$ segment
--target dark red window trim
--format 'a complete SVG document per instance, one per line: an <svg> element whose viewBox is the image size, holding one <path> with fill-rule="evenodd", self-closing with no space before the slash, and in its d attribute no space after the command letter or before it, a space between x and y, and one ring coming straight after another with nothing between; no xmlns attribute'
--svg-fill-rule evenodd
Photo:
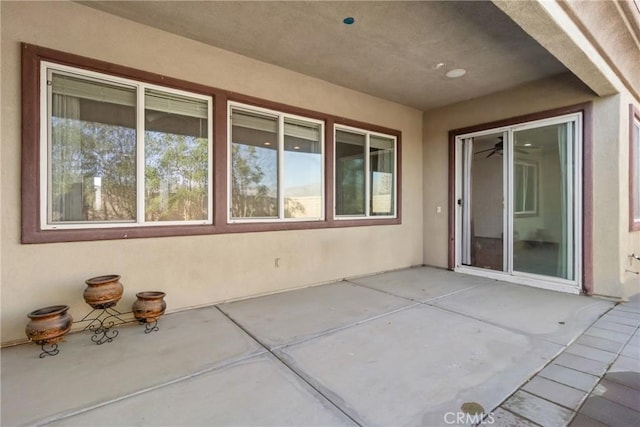
<svg viewBox="0 0 640 427"><path fill-rule="evenodd" d="M581 112L583 116L583 144L582 148L583 162L583 191L582 245L582 288L584 293L593 294L593 184L593 157L592 104L591 102L520 116L449 131L449 218L448 227L449 231L448 268L452 271L455 267L455 222L456 202L455 198L456 172L455 142L456 136L464 134L508 126L570 114Z"/></svg>
<svg viewBox="0 0 640 427"><path fill-rule="evenodd" d="M22 212L21 243L41 243L200 235L228 233L311 229L401 224L402 204L401 131L279 103L132 68L24 43L22 47L22 148L21 203ZM202 225L139 226L112 228L97 228L54 230L41 230L40 225L40 167L39 163L40 133L40 61L46 61L197 93L213 97L213 193L214 201L213 224ZM227 101L234 101L325 121L325 216L325 221L227 224ZM396 180L397 202L395 218L335 219L333 212L334 197L333 158L333 124L340 124L391 135L397 137L397 173Z"/></svg>
<svg viewBox="0 0 640 427"><path fill-rule="evenodd" d="M640 123L640 109L636 108L633 104L629 104L629 118L630 122L629 127L629 206L629 231L640 231L640 220L636 220L635 217L634 207L636 202L636 197L638 193L638 187L640 184L635 178L636 174L640 174L640 170L636 170L640 167L636 162L637 152L640 148L636 143L637 133L640 132L633 121Z"/></svg>

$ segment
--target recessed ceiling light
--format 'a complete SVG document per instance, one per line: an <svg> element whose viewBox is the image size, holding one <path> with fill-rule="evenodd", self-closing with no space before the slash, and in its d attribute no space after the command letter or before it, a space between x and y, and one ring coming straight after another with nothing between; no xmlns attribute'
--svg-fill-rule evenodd
<svg viewBox="0 0 640 427"><path fill-rule="evenodd" d="M351 17L346 17L343 19L343 23L347 25L351 25L354 24L355 20L355 18Z"/></svg>
<svg viewBox="0 0 640 427"><path fill-rule="evenodd" d="M525 143L524 146L526 147L530 147L533 145L530 143Z"/></svg>
<svg viewBox="0 0 640 427"><path fill-rule="evenodd" d="M270 142L264 142L264 144L262 145L269 146L272 144Z"/></svg>
<svg viewBox="0 0 640 427"><path fill-rule="evenodd" d="M461 77L465 75L467 70L460 68L457 69L453 69L447 72L446 72L445 76L452 79Z"/></svg>
<svg viewBox="0 0 640 427"><path fill-rule="evenodd" d="M294 146L294 148L293 146L294 150L299 150L300 148L300 146Z"/></svg>

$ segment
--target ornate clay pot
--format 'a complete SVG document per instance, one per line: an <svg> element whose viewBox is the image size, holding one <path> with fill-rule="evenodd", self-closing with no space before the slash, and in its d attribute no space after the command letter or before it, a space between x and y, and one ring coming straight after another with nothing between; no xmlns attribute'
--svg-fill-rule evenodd
<svg viewBox="0 0 640 427"><path fill-rule="evenodd" d="M70 309L68 305L58 305L38 309L28 314L30 320L26 327L25 332L29 340L41 345L55 343L61 341L66 334L70 331L73 320L71 315L66 312Z"/></svg>
<svg viewBox="0 0 640 427"><path fill-rule="evenodd" d="M136 294L137 299L133 304L132 309L134 317L140 322L150 323L156 320L165 313L166 303L163 298L167 295L163 292L157 291L146 291L144 292L140 292Z"/></svg>
<svg viewBox="0 0 640 427"><path fill-rule="evenodd" d="M119 301L123 294L123 286L119 280L121 276L117 275L105 275L103 276L94 277L86 280L87 288L86 287L83 293L83 297L88 305L95 309L105 309L114 306Z"/></svg>

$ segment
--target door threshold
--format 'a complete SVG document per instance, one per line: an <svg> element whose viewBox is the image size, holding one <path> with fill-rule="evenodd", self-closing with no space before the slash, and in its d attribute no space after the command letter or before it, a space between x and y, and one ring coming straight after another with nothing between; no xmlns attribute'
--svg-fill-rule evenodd
<svg viewBox="0 0 640 427"><path fill-rule="evenodd" d="M543 289L578 295L582 293L581 287L576 284L562 283L554 281L546 280L535 277L515 275L501 272L466 266L458 266L454 268L455 272L502 281L505 282L528 286Z"/></svg>

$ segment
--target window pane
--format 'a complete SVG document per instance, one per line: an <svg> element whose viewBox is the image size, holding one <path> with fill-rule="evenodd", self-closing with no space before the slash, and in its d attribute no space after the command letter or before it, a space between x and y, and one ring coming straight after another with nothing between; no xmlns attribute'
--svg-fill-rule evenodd
<svg viewBox="0 0 640 427"><path fill-rule="evenodd" d="M320 125L306 122L287 119L284 124L284 188L285 218L322 218L322 158Z"/></svg>
<svg viewBox="0 0 640 427"><path fill-rule="evenodd" d="M242 111L232 111L232 132L231 157L232 161L231 186L232 184L231 216L235 218L278 217L278 211L278 123L275 117L265 116Z"/></svg>
<svg viewBox="0 0 640 427"><path fill-rule="evenodd" d="M525 168L523 164L518 164L516 163L514 171L514 209L515 213L522 213L524 209L523 207L524 197L524 193L523 189L525 184L525 177L524 179Z"/></svg>
<svg viewBox="0 0 640 427"><path fill-rule="evenodd" d="M336 215L365 215L365 144L366 140L365 135L357 134L340 130L336 130L336 162L335 166L336 172L336 193L335 197L336 211Z"/></svg>
<svg viewBox="0 0 640 427"><path fill-rule="evenodd" d="M191 98L154 90L146 90L145 95L145 221L175 221L206 220L208 216L208 164L210 156L208 146L208 104L206 100Z"/></svg>
<svg viewBox="0 0 640 427"><path fill-rule="evenodd" d="M394 186L395 155L394 150L394 141L393 139L376 136L370 136L370 145L371 193L371 209L370 211L371 215L394 215L394 196L393 192Z"/></svg>
<svg viewBox="0 0 640 427"><path fill-rule="evenodd" d="M537 164L533 164L516 162L514 172L514 212L517 214L535 214L537 207Z"/></svg>
<svg viewBox="0 0 640 427"><path fill-rule="evenodd" d="M524 181L524 187L523 192L524 196L523 211L530 213L536 213L537 191L537 165L527 165L525 168L526 173Z"/></svg>
<svg viewBox="0 0 640 427"><path fill-rule="evenodd" d="M51 128L49 154L50 189L48 198L50 223L88 221L96 222L107 221L134 221L136 217L136 129L135 88L94 80L90 80L59 74L51 74L51 103L49 107Z"/></svg>

